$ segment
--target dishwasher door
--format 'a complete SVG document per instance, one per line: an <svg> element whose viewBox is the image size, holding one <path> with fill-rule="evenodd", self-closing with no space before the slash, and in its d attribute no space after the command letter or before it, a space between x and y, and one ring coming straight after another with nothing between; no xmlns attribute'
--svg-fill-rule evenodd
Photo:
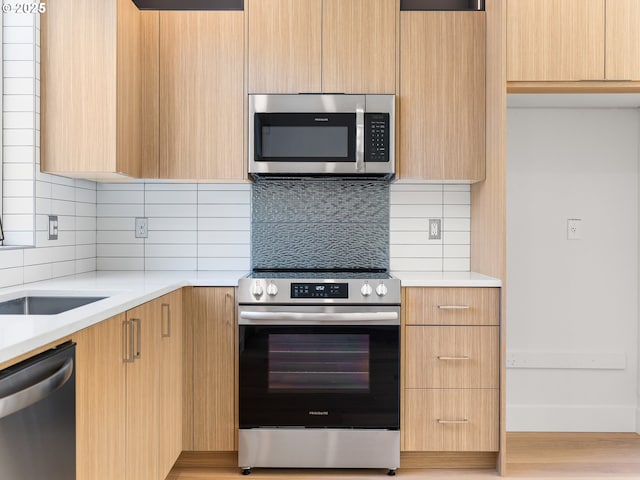
<svg viewBox="0 0 640 480"><path fill-rule="evenodd" d="M0 372L0 479L32 480L76 480L75 415L75 344L69 342L20 363Z"/></svg>

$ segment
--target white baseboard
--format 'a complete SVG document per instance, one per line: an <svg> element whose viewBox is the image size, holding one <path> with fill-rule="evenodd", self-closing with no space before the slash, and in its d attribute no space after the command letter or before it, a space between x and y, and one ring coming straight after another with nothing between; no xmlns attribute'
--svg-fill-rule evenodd
<svg viewBox="0 0 640 480"><path fill-rule="evenodd" d="M633 405L511 405L507 407L507 431L530 431L563 432L640 432L640 408Z"/></svg>

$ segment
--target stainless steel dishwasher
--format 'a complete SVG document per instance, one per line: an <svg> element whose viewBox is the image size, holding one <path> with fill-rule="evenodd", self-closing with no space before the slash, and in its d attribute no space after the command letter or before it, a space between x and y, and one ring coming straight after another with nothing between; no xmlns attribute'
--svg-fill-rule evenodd
<svg viewBox="0 0 640 480"><path fill-rule="evenodd" d="M68 342L6 369L0 372L0 480L74 480L76 476L75 387L75 343Z"/></svg>

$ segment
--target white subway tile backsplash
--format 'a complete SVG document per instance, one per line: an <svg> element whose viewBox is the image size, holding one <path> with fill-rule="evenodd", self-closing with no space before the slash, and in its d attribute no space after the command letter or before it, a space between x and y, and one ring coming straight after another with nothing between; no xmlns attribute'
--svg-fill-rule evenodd
<svg viewBox="0 0 640 480"><path fill-rule="evenodd" d="M7 231L33 231L34 227L34 218L33 214L15 214L6 214L2 216L3 225L3 229Z"/></svg>
<svg viewBox="0 0 640 480"><path fill-rule="evenodd" d="M75 266L76 274L91 272L97 270L97 264L96 260L95 255L90 258L80 258L75 261Z"/></svg>
<svg viewBox="0 0 640 480"><path fill-rule="evenodd" d="M34 203L33 198L25 197L8 197L4 198L3 205L3 211L12 214L34 214Z"/></svg>
<svg viewBox="0 0 640 480"><path fill-rule="evenodd" d="M76 258L84 260L91 260L95 261L97 254L97 247L96 242L92 244L82 245L76 245Z"/></svg>
<svg viewBox="0 0 640 480"><path fill-rule="evenodd" d="M235 258L220 258L198 257L198 270L225 270L250 271L250 261L249 257Z"/></svg>
<svg viewBox="0 0 640 480"><path fill-rule="evenodd" d="M199 188L197 184L180 183L147 183L143 185L145 191L169 191L173 190L186 191L195 191Z"/></svg>
<svg viewBox="0 0 640 480"><path fill-rule="evenodd" d="M471 222L470 218L444 218L443 221L442 228L443 232L470 232L471 228Z"/></svg>
<svg viewBox="0 0 640 480"><path fill-rule="evenodd" d="M110 257L103 257L97 256L96 267L97 270L114 271L118 270L129 271L144 271L144 258L140 257L136 258L126 257L122 258Z"/></svg>
<svg viewBox="0 0 640 480"><path fill-rule="evenodd" d="M144 246L142 243L138 244L126 243L128 244L111 244L99 243L97 246L97 254L98 258L107 257L122 258L126 257L131 258L143 258L144 254Z"/></svg>
<svg viewBox="0 0 640 480"><path fill-rule="evenodd" d="M198 222L196 217L186 218L165 218L151 217L148 221L148 228L150 233L153 231L186 231L191 230L196 231Z"/></svg>
<svg viewBox="0 0 640 480"><path fill-rule="evenodd" d="M221 191L209 190L198 191L198 204L220 204L224 205L233 204L250 204L250 191L243 190L239 191L223 190Z"/></svg>
<svg viewBox="0 0 640 480"><path fill-rule="evenodd" d="M34 129L22 128L9 129L5 128L3 131L3 141L4 145L9 146L25 146L34 145L35 143Z"/></svg>
<svg viewBox="0 0 640 480"><path fill-rule="evenodd" d="M443 258L422 258L418 259L414 258L398 258L392 257L390 261L391 271L443 271Z"/></svg>
<svg viewBox="0 0 640 480"><path fill-rule="evenodd" d="M191 191L173 190L146 190L144 200L147 205L152 204L170 204L174 205L179 204L197 204L197 193L195 190Z"/></svg>
<svg viewBox="0 0 640 480"><path fill-rule="evenodd" d="M5 112L3 115L3 124L5 128L16 129L14 128L23 129L34 129L36 124L35 115L31 112ZM14 79L17 80L23 80L21 79Z"/></svg>
<svg viewBox="0 0 640 480"><path fill-rule="evenodd" d="M53 278L53 271L51 262L46 264L32 265L23 267L24 275L24 283L29 283L38 281L47 280Z"/></svg>
<svg viewBox="0 0 640 480"><path fill-rule="evenodd" d="M445 271L453 267L457 272L470 264L470 186L462 184L417 184L397 183L391 186L390 251L391 270L425 271ZM429 240L429 218L442 219L441 240Z"/></svg>
<svg viewBox="0 0 640 480"><path fill-rule="evenodd" d="M452 205L444 204L444 217L455 218L470 218L470 205Z"/></svg>
<svg viewBox="0 0 640 480"><path fill-rule="evenodd" d="M74 186L60 185L53 183L51 191L51 195L53 199L69 201L72 202L76 200L76 189Z"/></svg>
<svg viewBox="0 0 640 480"><path fill-rule="evenodd" d="M3 63L3 72L4 78L23 78L34 77L35 75L34 67L33 62L28 61L16 60L5 60Z"/></svg>
<svg viewBox="0 0 640 480"><path fill-rule="evenodd" d="M4 163L3 168L3 175L5 179L18 180L29 180L33 181L34 177L34 169L33 164L15 163Z"/></svg>
<svg viewBox="0 0 640 480"><path fill-rule="evenodd" d="M94 228L94 230L80 231L82 230L76 230L75 235L75 242L76 246L91 245L95 247L97 240L97 233ZM77 249L76 252L77 255Z"/></svg>
<svg viewBox="0 0 640 480"><path fill-rule="evenodd" d="M208 231L202 230L198 232L198 241L200 245L207 244L235 244L250 245L250 233L248 230L242 231Z"/></svg>
<svg viewBox="0 0 640 480"><path fill-rule="evenodd" d="M198 216L203 217L232 218L249 218L251 213L249 204L230 204L226 205L218 204L198 204Z"/></svg>
<svg viewBox="0 0 640 480"><path fill-rule="evenodd" d="M144 191L140 190L136 191L110 190L97 190L97 203L101 205L104 204L140 204L144 203Z"/></svg>
<svg viewBox="0 0 640 480"><path fill-rule="evenodd" d="M182 230L184 231L152 231L148 232L148 237L146 240L146 244L177 244L175 245L184 244L182 245L190 244L194 245L198 243L198 236L196 231Z"/></svg>
<svg viewBox="0 0 640 480"><path fill-rule="evenodd" d="M54 263L52 265L52 277L54 278L69 275L76 274L75 270L76 260L70 260L70 261Z"/></svg>
<svg viewBox="0 0 640 480"><path fill-rule="evenodd" d="M96 219L97 227L97 231L114 230L121 230L130 231L133 236L135 228L135 217L106 217L98 215Z"/></svg>
<svg viewBox="0 0 640 480"><path fill-rule="evenodd" d="M32 75L31 77L19 78L5 78L3 84L3 91L8 94L27 95L33 95L36 88L35 79ZM11 124L5 124L5 127L16 128L16 126ZM31 125L32 130L34 125Z"/></svg>
<svg viewBox="0 0 640 480"><path fill-rule="evenodd" d="M77 202L75 203L76 215L78 218L83 217L91 217L95 219L97 212L97 208L96 203Z"/></svg>
<svg viewBox="0 0 640 480"><path fill-rule="evenodd" d="M3 146L3 164L14 163L28 164L29 167L33 168L34 158L37 150L32 146ZM2 106L6 107L6 103Z"/></svg>
<svg viewBox="0 0 640 480"><path fill-rule="evenodd" d="M444 258L444 262L443 266L445 271L470 271L470 258Z"/></svg>
<svg viewBox="0 0 640 480"><path fill-rule="evenodd" d="M108 204L100 203L100 199L98 195L97 212L97 217L130 217L132 218L144 216L144 204Z"/></svg>
<svg viewBox="0 0 640 480"><path fill-rule="evenodd" d="M216 218L207 217L203 218L198 218L198 231L240 231L244 230L249 231L250 229L250 217L238 218Z"/></svg>
<svg viewBox="0 0 640 480"><path fill-rule="evenodd" d="M179 258L196 258L198 255L198 246L195 244L190 245L182 244L173 244L169 245L165 244L151 244L153 245L146 244L144 251L146 260L152 257L161 258L166 258L170 257Z"/></svg>
<svg viewBox="0 0 640 480"><path fill-rule="evenodd" d="M34 100L32 95L24 95L5 94L3 97L3 112L35 112L35 107Z"/></svg>
<svg viewBox="0 0 640 480"><path fill-rule="evenodd" d="M151 205L148 204L140 206L143 207L144 215L139 216L154 217L175 217L179 218L190 217L197 217L198 211L198 206L195 204L182 204L178 205L162 204L155 204Z"/></svg>
<svg viewBox="0 0 640 480"><path fill-rule="evenodd" d="M14 249L10 250L0 250L0 265L4 268L9 268L22 267L24 264L23 249ZM0 277L6 273L2 269L2 274Z"/></svg>
<svg viewBox="0 0 640 480"><path fill-rule="evenodd" d="M234 184L198 184L196 188L200 191L212 190L221 191L227 191L229 190L234 191L238 190L250 192L251 190L251 182L244 182L246 183Z"/></svg>
<svg viewBox="0 0 640 480"><path fill-rule="evenodd" d="M162 270L167 270L190 271L198 269L198 262L196 258L145 258L145 270L155 271Z"/></svg>
<svg viewBox="0 0 640 480"><path fill-rule="evenodd" d="M24 283L24 268L22 265L19 267L4 267L4 264L0 262L2 266L0 278L0 288L3 288L18 285Z"/></svg>
<svg viewBox="0 0 640 480"><path fill-rule="evenodd" d="M136 238L134 230L133 229L129 231L125 230L99 230L97 234L99 235L99 240L101 244L137 244L141 245L145 242L143 238Z"/></svg>

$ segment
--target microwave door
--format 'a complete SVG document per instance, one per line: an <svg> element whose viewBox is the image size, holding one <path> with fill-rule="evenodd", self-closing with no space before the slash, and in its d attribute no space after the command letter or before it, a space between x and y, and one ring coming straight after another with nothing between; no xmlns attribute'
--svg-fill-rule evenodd
<svg viewBox="0 0 640 480"><path fill-rule="evenodd" d="M260 173L345 173L354 171L356 160L356 113L329 113L254 113L254 164Z"/></svg>

